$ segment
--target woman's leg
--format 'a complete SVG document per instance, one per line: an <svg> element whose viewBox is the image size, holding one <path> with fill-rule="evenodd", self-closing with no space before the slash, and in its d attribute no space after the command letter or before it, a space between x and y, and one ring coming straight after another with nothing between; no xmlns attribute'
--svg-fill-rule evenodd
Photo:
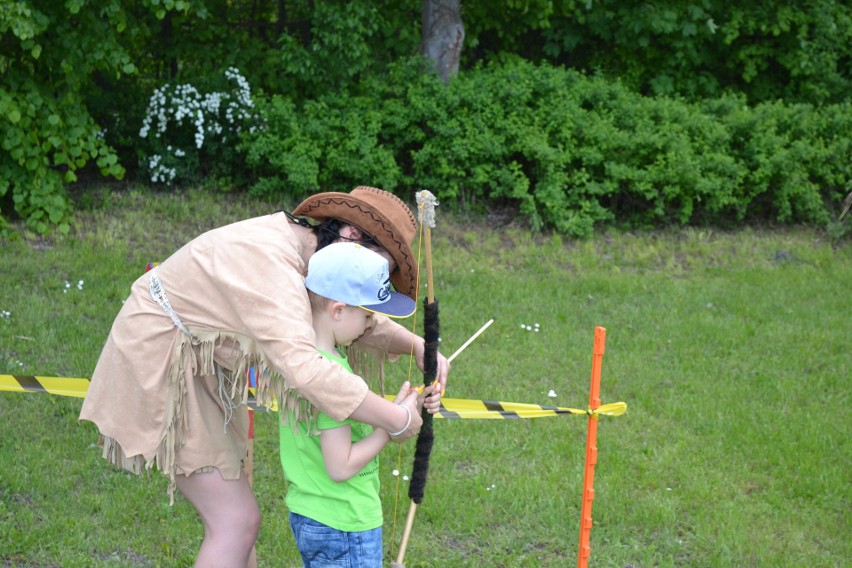
<svg viewBox="0 0 852 568"><path fill-rule="evenodd" d="M177 488L197 510L203 522L205 530L204 538L196 559L195 566L204 568L213 567L231 568L244 566L251 567L256 564L254 548L260 525L260 512L251 487L244 473L236 480L224 480L218 470L208 472L177 476Z"/></svg>

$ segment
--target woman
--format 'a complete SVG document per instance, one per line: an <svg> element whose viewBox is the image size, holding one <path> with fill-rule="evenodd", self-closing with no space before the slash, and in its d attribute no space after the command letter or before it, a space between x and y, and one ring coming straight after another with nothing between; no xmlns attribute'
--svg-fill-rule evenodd
<svg viewBox="0 0 852 568"><path fill-rule="evenodd" d="M94 422L100 430L106 460L138 474L155 466L170 479L170 497L175 486L197 510L206 528L196 566L254 566L253 549L260 523L259 509L243 469L248 440L247 369L256 368L258 401L300 411L299 396L313 404L305 412L321 411L339 420L349 417L395 433L397 442L414 436L421 426L416 391L394 404L369 391L364 380L357 380L317 352L304 278L310 256L325 245L342 240L361 242L389 258L392 282L396 290L413 298L417 282L417 264L410 246L417 226L410 209L396 196L377 188L357 187L350 193L322 193L306 199L291 215L282 212L239 222L204 233L179 249L155 269L137 279L112 328L92 377L80 418ZM375 324L357 343L351 359L356 372L368 369L381 379L381 361L412 352L422 370L424 340L389 319L377 316ZM438 386L426 390L425 408L436 413L449 369L447 359L438 355ZM309 217L321 223L315 227L295 216Z"/></svg>

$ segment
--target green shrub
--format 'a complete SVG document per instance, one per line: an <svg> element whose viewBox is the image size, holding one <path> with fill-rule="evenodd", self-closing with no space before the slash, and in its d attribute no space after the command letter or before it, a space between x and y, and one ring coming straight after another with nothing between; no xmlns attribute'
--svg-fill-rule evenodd
<svg viewBox="0 0 852 568"><path fill-rule="evenodd" d="M240 165L239 140L242 131L254 128L257 120L250 85L237 68L227 68L216 87L200 90L191 84L163 85L151 95L139 134L141 140L139 147L143 170L147 172L150 183L170 185L188 181L196 181L205 176L226 175Z"/></svg>
<svg viewBox="0 0 852 568"><path fill-rule="evenodd" d="M836 0L807 0L794 3L777 0L759 2L728 0L630 2L611 0L553 2L549 0L520 0L500 3L467 3L464 10L466 34L464 57L467 67L509 52L522 55L525 59L587 71L596 70L611 78L617 78L633 90L646 94L688 97L693 100L735 92L744 94L751 103L776 100L822 104L849 101L850 86L849 61L852 56L852 10L849 3Z"/></svg>
<svg viewBox="0 0 852 568"><path fill-rule="evenodd" d="M730 134L729 153L735 157L746 173L739 188L737 203L737 220L769 219L784 223L827 223L841 202L852 174L852 145L849 135L852 130L852 104L839 104L816 108L804 104L785 105L779 102L765 103L749 108L738 97L704 102L702 108L721 122Z"/></svg>
<svg viewBox="0 0 852 568"><path fill-rule="evenodd" d="M342 189L369 182L405 194L426 187L449 207L483 207L503 202L513 203L535 228L550 228L569 235L586 236L601 222L640 227L664 224L726 224L737 222L826 223L831 208L840 205L849 175L849 105L817 107L768 103L748 108L742 98L730 96L695 104L674 98L641 96L613 81L512 58L469 71L447 85L422 70L416 59L392 66L387 75L364 78L356 95L332 92L304 106L279 96L262 106L267 120L264 131L245 140L257 193L299 195L319 189Z"/></svg>
<svg viewBox="0 0 852 568"><path fill-rule="evenodd" d="M252 176L257 180L249 190L252 195L277 195L289 197L325 190L346 191L357 185L367 183L391 189L398 185L399 171L391 151L381 145L379 137L383 118L375 107L376 100L334 95L298 107L286 97L276 96L261 104L260 109L265 119L264 126L255 133L245 136L246 163L252 168Z"/></svg>
<svg viewBox="0 0 852 568"><path fill-rule="evenodd" d="M117 76L134 72L136 68L116 38L127 24L119 0L107 0L100 5L100 11L82 10L83 2L3 2L0 6L0 151L0 232L5 224L2 218L14 213L25 220L29 228L43 235L53 229L67 233L72 210L66 191L66 184L76 181L78 171L94 162L103 176L123 177L124 171L115 152L103 139L103 131L92 117L83 94L88 82L101 73Z"/></svg>

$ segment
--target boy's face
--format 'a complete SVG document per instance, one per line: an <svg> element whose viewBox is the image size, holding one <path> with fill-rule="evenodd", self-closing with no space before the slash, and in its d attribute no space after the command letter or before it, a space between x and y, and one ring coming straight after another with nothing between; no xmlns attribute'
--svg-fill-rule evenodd
<svg viewBox="0 0 852 568"><path fill-rule="evenodd" d="M341 346L347 346L360 337L373 325L373 314L366 310L348 305L343 307L339 318L336 323L334 331L335 344Z"/></svg>

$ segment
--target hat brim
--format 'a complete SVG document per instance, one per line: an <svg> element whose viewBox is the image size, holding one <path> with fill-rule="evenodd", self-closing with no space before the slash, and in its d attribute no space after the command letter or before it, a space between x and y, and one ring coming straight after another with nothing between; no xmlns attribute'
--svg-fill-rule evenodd
<svg viewBox="0 0 852 568"><path fill-rule="evenodd" d="M409 297L401 293L391 292L389 300L380 304L358 306L368 311L394 318L405 318L410 316L416 311L416 302Z"/></svg>
<svg viewBox="0 0 852 568"><path fill-rule="evenodd" d="M410 242L406 242L403 228L396 227L384 213L373 205L351 194L336 192L327 192L314 195L306 199L293 211L293 215L300 215L320 221L331 218L342 220L358 227L374 238L394 259L396 266L390 277L391 282L397 291L411 298L416 298L417 265ZM412 216L411 223L416 225ZM413 230L410 235L413 239Z"/></svg>

